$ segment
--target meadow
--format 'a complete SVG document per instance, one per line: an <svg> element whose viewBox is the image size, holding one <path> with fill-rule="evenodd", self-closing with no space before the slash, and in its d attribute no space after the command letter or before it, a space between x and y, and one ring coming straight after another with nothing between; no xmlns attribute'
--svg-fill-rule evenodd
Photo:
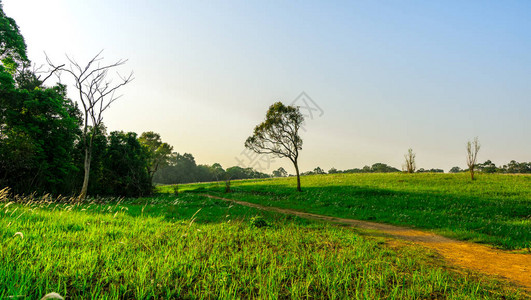
<svg viewBox="0 0 531 300"><path fill-rule="evenodd" d="M369 174L343 174L313 175L301 177L303 193L294 192L295 177L258 180L232 181L232 193L225 194L219 183L208 183L182 186L181 189L211 194L237 200L331 216L379 222L431 230L436 233L452 238L493 245L505 249L530 251L531 243L531 175L480 174L475 181L471 181L467 174L434 174L373 173ZM169 192L172 187L163 185L159 190Z"/></svg>
<svg viewBox="0 0 531 300"><path fill-rule="evenodd" d="M72 203L67 199L38 198L33 196L13 198L3 194L0 198L0 299L35 299L54 291L69 299L127 299L196 298L211 299L268 298L371 299L378 298L401 299L500 299L522 299L530 295L511 285L475 273L451 269L433 253L406 243L394 242L355 229L261 211L201 196L204 186L189 185L177 196L167 193L148 198L128 199L92 199L84 203ZM234 184L243 190L255 183L258 189L277 180L261 182L245 182ZM213 191L222 187L214 185L210 187Z"/></svg>

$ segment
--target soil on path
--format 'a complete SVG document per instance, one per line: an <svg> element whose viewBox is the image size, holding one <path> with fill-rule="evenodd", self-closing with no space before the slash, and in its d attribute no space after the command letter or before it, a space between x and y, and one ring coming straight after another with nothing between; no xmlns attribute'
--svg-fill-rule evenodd
<svg viewBox="0 0 531 300"><path fill-rule="evenodd" d="M309 219L313 219L348 225L366 229L380 231L393 237L412 242L422 245L438 252L444 259L457 266L481 272L490 275L500 276L521 285L531 292L531 255L527 254L513 253L487 246L473 243L455 240L431 233L409 228L358 220L333 217L274 207L264 206L257 204L209 195L205 195L206 197L228 201L241 205L268 211L294 215Z"/></svg>

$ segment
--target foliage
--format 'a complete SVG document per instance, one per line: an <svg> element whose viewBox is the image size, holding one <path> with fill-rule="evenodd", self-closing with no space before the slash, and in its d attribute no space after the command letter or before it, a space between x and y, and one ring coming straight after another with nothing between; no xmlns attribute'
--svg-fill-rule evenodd
<svg viewBox="0 0 531 300"><path fill-rule="evenodd" d="M70 178L76 170L74 159L74 146L79 138L80 113L76 105L66 97L66 88L62 84L49 88L43 87L32 90L19 89L15 85L12 76L0 65L0 140L0 186L10 186L15 192L20 193L37 191L39 192L68 193L72 187Z"/></svg>
<svg viewBox="0 0 531 300"><path fill-rule="evenodd" d="M333 166L330 170L329 168L328 174L334 174L342 172L338 170L334 167Z"/></svg>
<svg viewBox="0 0 531 300"><path fill-rule="evenodd" d="M288 176L288 172L282 167L277 168L279 169L273 171L272 174L273 177L286 177Z"/></svg>
<svg viewBox="0 0 531 300"><path fill-rule="evenodd" d="M261 228L269 226L269 225L265 219L261 216L255 216L250 219L250 222L251 226L258 228Z"/></svg>
<svg viewBox="0 0 531 300"><path fill-rule="evenodd" d="M496 166L491 160L487 160L482 163L477 163L475 166L475 170L481 173L492 173L515 174L527 174L531 173L531 162L518 162L512 159L508 164L500 166ZM450 173L454 173L466 171L458 167L453 167L450 171Z"/></svg>
<svg viewBox="0 0 531 300"><path fill-rule="evenodd" d="M331 168L328 173L330 174L347 173L383 173L400 172L400 170L398 169L383 163L376 163L371 166L364 166L362 169L356 168L344 170L338 170L335 168ZM307 172L304 174L311 175L316 174L313 172Z"/></svg>
<svg viewBox="0 0 531 300"><path fill-rule="evenodd" d="M452 167L449 171L449 173L457 173L465 171L460 168L461 167L456 166L454 167Z"/></svg>
<svg viewBox="0 0 531 300"><path fill-rule="evenodd" d="M146 167L148 164L149 155L139 142L136 133L129 132L127 133L115 131L108 136L108 144L103 161L103 179L100 183L103 195L134 196L140 196L150 194L152 189L149 174Z"/></svg>
<svg viewBox="0 0 531 300"><path fill-rule="evenodd" d="M434 169L436 168L428 169L421 168L416 171L418 173L444 173L444 170L440 169Z"/></svg>
<svg viewBox="0 0 531 300"><path fill-rule="evenodd" d="M55 64L47 57L48 65L54 70L67 73L72 78L84 116L82 124L82 141L84 152L84 177L79 197L80 199L84 199L87 195L88 191L92 158L93 137L95 136L95 132L89 132L89 129L96 130L103 124L103 115L113 102L117 100L120 96L115 95L116 91L133 80L132 73L128 76L124 77L117 73L120 82L115 84L112 79L108 78L109 71L125 64L126 60L119 60L112 64L102 63L103 57L101 58L102 50L98 54L88 61L86 65L82 66L79 63L67 56L70 66L65 68L65 64L59 65Z"/></svg>
<svg viewBox="0 0 531 300"><path fill-rule="evenodd" d="M516 162L515 160L511 160L508 164L498 167L497 167L492 161L488 160L483 163L477 164L476 168L479 172L488 173L497 173L518 174L522 174L531 173L531 162Z"/></svg>
<svg viewBox="0 0 531 300"><path fill-rule="evenodd" d="M37 78L34 74L24 69L30 63L26 54L26 44L15 21L5 15L0 3L0 164L0 187L9 186L17 193L45 192L66 193L72 188L72 175L76 170L73 158L73 148L79 136L79 129L80 115L76 105L66 97L66 87L59 84L52 87L42 86L41 82L35 79L33 83L29 84L29 77Z"/></svg>
<svg viewBox="0 0 531 300"><path fill-rule="evenodd" d="M297 181L297 191L301 191L299 170L298 163L299 150L302 150L302 146L303 142L298 133L298 131L305 120L298 107L290 106L285 106L282 102L277 102L270 106L266 114L265 121L256 126L254 129L253 135L248 138L245 143L245 147L260 154L273 154L280 158L286 157L293 163L296 171Z"/></svg>
<svg viewBox="0 0 531 300"><path fill-rule="evenodd" d="M24 39L20 32L19 28L14 19L11 18L5 15L1 2L0 3L0 58L4 64L5 59L7 58L9 62L27 61L26 46Z"/></svg>
<svg viewBox="0 0 531 300"><path fill-rule="evenodd" d="M233 179L267 178L270 176L250 168L243 168L238 166L230 167L225 170L218 162L212 165L197 165L192 154L186 153L182 155L178 153L173 153L168 160L168 166L164 167L157 171L154 175L153 181L157 183L164 184L189 183L196 182L207 182L224 180L228 178Z"/></svg>
<svg viewBox="0 0 531 300"><path fill-rule="evenodd" d="M104 81L107 68L121 65L122 61L110 66L99 66L94 70L82 70L75 62L71 61L75 67L69 71L74 73L76 68L82 74L78 76L77 87L83 89L82 98L85 110L84 119L77 105L67 98L66 86L60 84L50 87L44 86L39 76L27 69L31 62L27 59L25 42L14 20L6 17L0 5L0 188L8 186L16 193L32 193L73 194L84 182L79 179L86 173L87 159L87 137L90 142L89 160L94 159L92 174L96 180L88 186L92 192L99 194L132 195L143 195L151 192L148 169L153 167L153 160L148 162L148 158L156 160L164 151L156 148L155 155L150 156L147 150L155 141L144 139L146 147L141 147L134 133L113 133L107 138L101 114L116 97L112 94L117 88L130 81L131 77L123 78L124 82L113 87ZM89 118L95 126L87 126ZM56 71L64 66L57 66ZM167 149L167 144L160 147Z"/></svg>
<svg viewBox="0 0 531 300"><path fill-rule="evenodd" d="M148 162L147 167L149 175L152 181L155 172L161 168L166 166L170 163L168 161L172 151L173 147L166 143L162 142L159 134L149 131L150 132L145 132L140 136L139 141L146 150L148 154Z"/></svg>
<svg viewBox="0 0 531 300"><path fill-rule="evenodd" d="M531 162L523 162L519 163L514 160L513 160L508 163L508 164L503 166L500 170L503 173L531 173Z"/></svg>

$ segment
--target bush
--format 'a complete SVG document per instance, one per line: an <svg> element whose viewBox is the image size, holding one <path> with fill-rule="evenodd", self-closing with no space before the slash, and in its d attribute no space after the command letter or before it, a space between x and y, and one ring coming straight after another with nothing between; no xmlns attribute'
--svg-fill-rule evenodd
<svg viewBox="0 0 531 300"><path fill-rule="evenodd" d="M254 216L256 217L252 217L250 221L251 226L258 228L267 227L270 225L260 216Z"/></svg>

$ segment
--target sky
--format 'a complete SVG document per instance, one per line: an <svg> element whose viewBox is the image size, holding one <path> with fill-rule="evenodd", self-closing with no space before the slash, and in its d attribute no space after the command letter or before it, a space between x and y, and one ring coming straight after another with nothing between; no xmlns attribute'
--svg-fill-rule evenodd
<svg viewBox="0 0 531 300"><path fill-rule="evenodd" d="M449 170L453 166L466 167L466 142L477 136L482 146L478 156L480 162L490 159L498 165L514 160L531 162L531 1L220 1L58 0L3 0L4 11L17 22L28 46L29 58L38 65L45 63L45 52L56 63L66 62L65 53L83 63L103 49L106 62L129 59L120 72L134 71L135 80L121 90L123 96L105 113L104 122L110 131L158 132L179 153L192 153L199 164L221 163L225 167L236 165L260 167L268 173L281 166L293 174L293 167L288 159L255 157L245 152L244 143L256 125L262 121L269 106L277 101L301 106L301 112L307 115L304 129L300 133L304 141L299 160L303 172L318 166L325 170L357 168L382 162L401 169L408 147L417 154L417 167Z"/></svg>

